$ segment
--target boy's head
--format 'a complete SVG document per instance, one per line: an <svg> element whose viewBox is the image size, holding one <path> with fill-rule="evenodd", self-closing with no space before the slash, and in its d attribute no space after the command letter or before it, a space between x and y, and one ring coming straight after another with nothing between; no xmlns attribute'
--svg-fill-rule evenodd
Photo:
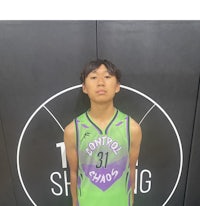
<svg viewBox="0 0 200 206"><path fill-rule="evenodd" d="M89 73L90 73L98 68L103 64L107 69L108 73L113 76L115 76L119 84L121 80L121 74L119 69L111 62L105 59L98 59L96 60L90 61L85 67L81 73L80 79L82 84L86 81L85 80Z"/></svg>

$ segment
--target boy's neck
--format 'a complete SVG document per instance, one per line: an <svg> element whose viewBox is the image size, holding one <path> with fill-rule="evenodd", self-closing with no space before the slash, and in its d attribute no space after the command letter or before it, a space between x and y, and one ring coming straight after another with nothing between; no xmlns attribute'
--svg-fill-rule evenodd
<svg viewBox="0 0 200 206"><path fill-rule="evenodd" d="M113 101L112 103L104 104L97 104L91 103L91 107L89 113L90 116L94 119L101 121L106 121L111 119L114 114L116 109L115 108L113 104Z"/></svg>

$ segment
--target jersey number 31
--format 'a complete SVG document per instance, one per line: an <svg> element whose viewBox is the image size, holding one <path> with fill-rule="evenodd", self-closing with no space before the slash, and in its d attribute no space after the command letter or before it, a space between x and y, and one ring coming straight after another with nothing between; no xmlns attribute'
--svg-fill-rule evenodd
<svg viewBox="0 0 200 206"><path fill-rule="evenodd" d="M106 169L108 157L108 152L104 153L103 152L99 152L97 155L99 159L98 164L97 162L96 168L98 168L105 167Z"/></svg>

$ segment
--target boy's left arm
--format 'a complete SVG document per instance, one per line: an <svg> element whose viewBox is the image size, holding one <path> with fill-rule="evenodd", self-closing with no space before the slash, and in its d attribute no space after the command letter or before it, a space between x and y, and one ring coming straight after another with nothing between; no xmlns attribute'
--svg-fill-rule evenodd
<svg viewBox="0 0 200 206"><path fill-rule="evenodd" d="M130 150L129 154L130 162L130 171L131 185L132 189L133 205L134 203L134 196L135 178L135 172L136 162L137 162L140 150L140 146L142 138L142 133L140 125L135 121L132 119L130 119Z"/></svg>

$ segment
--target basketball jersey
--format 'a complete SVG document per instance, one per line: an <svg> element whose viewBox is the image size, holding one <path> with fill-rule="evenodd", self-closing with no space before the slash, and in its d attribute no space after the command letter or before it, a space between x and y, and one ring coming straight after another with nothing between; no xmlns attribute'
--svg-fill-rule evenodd
<svg viewBox="0 0 200 206"><path fill-rule="evenodd" d="M77 118L75 120L77 142L78 160L79 158L78 167L77 195L78 197L78 206L132 206L132 193L130 181L129 152L130 143L129 116L117 110L105 130L101 130L92 120L88 113L89 112L84 113Z"/></svg>

